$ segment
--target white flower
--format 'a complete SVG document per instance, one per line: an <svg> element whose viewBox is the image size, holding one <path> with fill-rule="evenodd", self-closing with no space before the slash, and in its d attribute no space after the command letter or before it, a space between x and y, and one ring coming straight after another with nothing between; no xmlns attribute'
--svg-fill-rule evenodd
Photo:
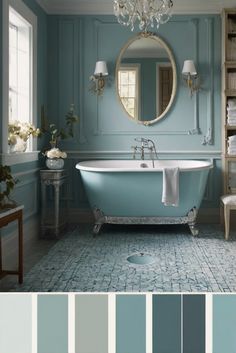
<svg viewBox="0 0 236 353"><path fill-rule="evenodd" d="M48 158L67 158L67 156L66 152L63 152L58 149L60 148L52 148L52 149L48 151L45 153Z"/></svg>

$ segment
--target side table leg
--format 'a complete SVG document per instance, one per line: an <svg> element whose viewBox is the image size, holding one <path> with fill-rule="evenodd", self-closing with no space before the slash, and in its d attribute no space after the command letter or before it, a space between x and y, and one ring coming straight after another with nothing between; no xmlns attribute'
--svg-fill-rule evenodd
<svg viewBox="0 0 236 353"><path fill-rule="evenodd" d="M18 259L18 263L19 279L19 283L22 284L23 282L23 231L22 212L20 212L20 214L18 218L18 252L19 250Z"/></svg>
<svg viewBox="0 0 236 353"><path fill-rule="evenodd" d="M45 231L45 219L46 203L46 186L44 182L41 182L41 188L42 204L41 223L41 227L42 235L44 235Z"/></svg>
<svg viewBox="0 0 236 353"><path fill-rule="evenodd" d="M54 185L55 191L55 233L57 237L59 233L59 196L60 186L58 185Z"/></svg>

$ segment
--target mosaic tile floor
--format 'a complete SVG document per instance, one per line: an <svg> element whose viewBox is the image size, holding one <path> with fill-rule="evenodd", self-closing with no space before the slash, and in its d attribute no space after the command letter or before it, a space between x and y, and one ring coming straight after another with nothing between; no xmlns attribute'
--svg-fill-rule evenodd
<svg viewBox="0 0 236 353"><path fill-rule="evenodd" d="M15 287L14 291L47 292L53 291L113 292L117 291L128 292L144 292L148 291L165 292L179 291L190 292L225 292L236 291L236 232L232 233L231 239L226 243L222 229L217 225L201 225L199 237L191 237L188 227L182 226L104 226L100 234L95 238L91 234L91 225L80 225L55 244L49 251L30 271L25 277L23 285ZM133 265L127 261L127 256L141 252L152 255L156 261L149 265Z"/></svg>

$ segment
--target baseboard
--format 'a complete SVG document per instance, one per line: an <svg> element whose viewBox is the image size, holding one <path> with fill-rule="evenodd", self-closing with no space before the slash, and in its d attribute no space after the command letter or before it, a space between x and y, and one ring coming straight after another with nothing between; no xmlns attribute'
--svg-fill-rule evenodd
<svg viewBox="0 0 236 353"><path fill-rule="evenodd" d="M200 209L198 214L197 221L199 223L220 223L220 209L218 208L213 208L205 209L207 208L203 208L201 209Z"/></svg>
<svg viewBox="0 0 236 353"><path fill-rule="evenodd" d="M88 209L82 209L74 208L69 210L69 223L93 223L94 221L94 217L92 211Z"/></svg>
<svg viewBox="0 0 236 353"><path fill-rule="evenodd" d="M16 227L10 234L5 235L2 239L3 266L5 268L10 269L14 269L17 267L18 255L18 231ZM34 241L38 238L40 229L39 224L39 216L35 216L30 218L25 222L23 227L24 241L24 252L29 248Z"/></svg>
<svg viewBox="0 0 236 353"><path fill-rule="evenodd" d="M85 209L70 209L69 214L69 222L72 223L90 223L94 222L94 218L93 214L91 210ZM200 223L220 223L220 212L219 208L215 208L211 209L200 209L198 215L197 221Z"/></svg>

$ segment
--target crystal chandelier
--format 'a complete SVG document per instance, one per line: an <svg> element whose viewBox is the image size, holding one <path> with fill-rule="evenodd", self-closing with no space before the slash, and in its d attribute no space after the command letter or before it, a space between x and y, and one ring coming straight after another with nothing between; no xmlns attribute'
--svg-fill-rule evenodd
<svg viewBox="0 0 236 353"><path fill-rule="evenodd" d="M146 32L149 26L153 28L155 24L156 28L158 28L160 24L166 23L170 19L173 2L172 0L114 0L114 13L117 18L119 23L126 26L130 26L132 31L134 30L135 21L139 21L139 29Z"/></svg>

